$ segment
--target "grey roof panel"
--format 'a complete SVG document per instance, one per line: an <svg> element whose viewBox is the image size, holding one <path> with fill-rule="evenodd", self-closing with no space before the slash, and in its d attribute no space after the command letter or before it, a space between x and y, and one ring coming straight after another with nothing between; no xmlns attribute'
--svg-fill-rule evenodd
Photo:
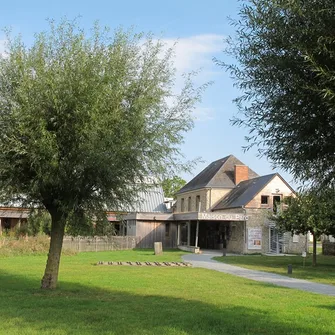
<svg viewBox="0 0 335 335"><path fill-rule="evenodd" d="M234 180L234 165L245 165L233 155L230 155L223 158L213 162L209 165L188 183L182 188L177 193L182 193L206 187L221 188L233 188L236 186ZM254 178L259 176L253 171L249 167L249 178Z"/></svg>
<svg viewBox="0 0 335 335"><path fill-rule="evenodd" d="M226 197L213 208L213 211L218 210L241 207L246 205L278 174L274 173L276 174L272 174L255 178L240 182Z"/></svg>
<svg viewBox="0 0 335 335"><path fill-rule="evenodd" d="M154 186L146 191L141 191L138 193L137 200L135 200L133 206L125 211L132 212L167 212L166 204L165 206L164 201L164 195L163 190L161 186Z"/></svg>

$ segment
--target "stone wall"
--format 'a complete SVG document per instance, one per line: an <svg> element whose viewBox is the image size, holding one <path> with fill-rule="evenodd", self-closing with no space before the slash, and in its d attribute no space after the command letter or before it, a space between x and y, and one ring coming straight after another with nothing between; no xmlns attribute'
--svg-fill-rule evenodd
<svg viewBox="0 0 335 335"><path fill-rule="evenodd" d="M293 254L301 254L305 251L306 252L308 251L307 240L307 236L302 234L298 235L293 235L289 232L284 233L285 239L284 237L285 242L283 250L284 253Z"/></svg>
<svg viewBox="0 0 335 335"><path fill-rule="evenodd" d="M246 222L247 235L245 239L246 243L244 244L245 248L244 253L269 253L269 226L270 222L268 218L268 210L252 209L246 209L246 215L248 216L248 220ZM261 241L261 249L252 249L248 247L248 229L261 229L262 236Z"/></svg>
<svg viewBox="0 0 335 335"><path fill-rule="evenodd" d="M180 194L177 195L176 210L176 212L180 213L181 212L197 212L199 208L196 208L196 197L200 195L200 199L201 205L200 211L205 211L209 206L209 197L207 196L208 190L206 189L201 189L199 190L187 192ZM190 209L188 206L189 202L188 203L189 196L191 199ZM184 207L182 207L182 199L184 199Z"/></svg>
<svg viewBox="0 0 335 335"><path fill-rule="evenodd" d="M227 244L227 252L230 253L236 253L240 254L244 253L245 237L245 223L242 221L236 221L230 223L230 228L231 232L230 239Z"/></svg>
<svg viewBox="0 0 335 335"><path fill-rule="evenodd" d="M335 256L335 243L333 242L326 241L322 243L322 254L325 255L330 255Z"/></svg>
<svg viewBox="0 0 335 335"><path fill-rule="evenodd" d="M176 212L197 212L198 210L196 203L197 196L200 196L201 207L200 210L201 212L206 211L218 204L219 201L229 193L232 189L208 188L205 188L197 190L183 193L177 195ZM184 199L184 205L182 208L182 199ZM190 197L190 202L188 201Z"/></svg>

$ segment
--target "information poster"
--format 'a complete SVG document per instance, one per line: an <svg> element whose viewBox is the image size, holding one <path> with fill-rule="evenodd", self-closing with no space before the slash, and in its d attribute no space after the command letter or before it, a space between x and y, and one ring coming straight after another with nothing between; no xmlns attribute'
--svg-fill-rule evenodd
<svg viewBox="0 0 335 335"><path fill-rule="evenodd" d="M262 248L262 229L260 228L249 228L248 231L248 249L252 249L261 250Z"/></svg>

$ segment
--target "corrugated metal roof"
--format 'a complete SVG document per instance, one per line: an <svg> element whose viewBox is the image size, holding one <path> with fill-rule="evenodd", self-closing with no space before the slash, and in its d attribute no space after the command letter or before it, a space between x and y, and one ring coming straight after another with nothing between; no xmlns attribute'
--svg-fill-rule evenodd
<svg viewBox="0 0 335 335"><path fill-rule="evenodd" d="M209 165L188 183L182 188L178 192L178 194L206 187L223 188L234 188L236 185L234 181L234 169L235 165L245 165L238 159L234 155L230 155L223 158L213 162ZM254 178L259 176L254 171L249 168L249 178Z"/></svg>
<svg viewBox="0 0 335 335"><path fill-rule="evenodd" d="M250 202L256 195L258 193L278 174L274 173L276 174L272 174L255 178L240 182L231 192L227 194L227 195L218 205L213 208L213 211L231 208L235 208L244 206Z"/></svg>
<svg viewBox="0 0 335 335"><path fill-rule="evenodd" d="M28 218L29 216L29 211L18 210L12 209L2 209L1 207L0 212L0 218Z"/></svg>
<svg viewBox="0 0 335 335"><path fill-rule="evenodd" d="M164 195L163 190L161 186L154 186L145 191L139 191L137 198L134 203L131 207L125 211L129 212L167 212L166 204L165 206L164 201Z"/></svg>

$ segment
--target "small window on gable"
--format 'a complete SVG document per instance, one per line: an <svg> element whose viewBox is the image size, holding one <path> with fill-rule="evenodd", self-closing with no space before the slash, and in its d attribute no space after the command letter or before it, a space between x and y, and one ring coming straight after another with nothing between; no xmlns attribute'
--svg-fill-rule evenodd
<svg viewBox="0 0 335 335"><path fill-rule="evenodd" d="M199 209L200 205L200 195L197 195L196 198L196 206L195 210L198 211L200 211L200 207Z"/></svg>
<svg viewBox="0 0 335 335"><path fill-rule="evenodd" d="M184 212L184 198L181 198L181 212Z"/></svg>
<svg viewBox="0 0 335 335"><path fill-rule="evenodd" d="M190 213L191 209L191 197L189 197L188 200L188 210Z"/></svg>
<svg viewBox="0 0 335 335"><path fill-rule="evenodd" d="M261 198L261 204L264 205L268 205L269 203L269 196L266 196L262 195Z"/></svg>

